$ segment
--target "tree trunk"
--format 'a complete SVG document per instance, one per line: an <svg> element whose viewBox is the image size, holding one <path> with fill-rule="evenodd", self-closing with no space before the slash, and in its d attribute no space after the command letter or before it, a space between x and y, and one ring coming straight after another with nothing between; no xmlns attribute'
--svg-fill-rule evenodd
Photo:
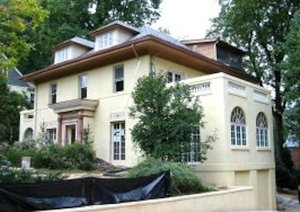
<svg viewBox="0 0 300 212"><path fill-rule="evenodd" d="M283 144L283 119L281 114L277 112L273 111L274 125L274 130L273 128L274 134L274 139L275 155L276 163L278 163L283 162L282 158Z"/></svg>

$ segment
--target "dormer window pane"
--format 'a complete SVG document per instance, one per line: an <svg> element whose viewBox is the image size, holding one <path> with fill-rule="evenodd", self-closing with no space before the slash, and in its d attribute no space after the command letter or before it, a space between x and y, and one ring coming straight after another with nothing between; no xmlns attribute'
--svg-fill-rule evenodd
<svg viewBox="0 0 300 212"><path fill-rule="evenodd" d="M113 34L112 32L108 32L104 34L97 37L96 39L96 43L97 49L101 49L112 46L113 44Z"/></svg>
<svg viewBox="0 0 300 212"><path fill-rule="evenodd" d="M63 48L65 49L59 49L61 50L57 51L55 61L55 63L59 63L67 60L68 58L68 48Z"/></svg>
<svg viewBox="0 0 300 212"><path fill-rule="evenodd" d="M79 80L79 85L80 89L79 87L80 97L82 99L87 98L87 82L88 80L87 75L80 75Z"/></svg>

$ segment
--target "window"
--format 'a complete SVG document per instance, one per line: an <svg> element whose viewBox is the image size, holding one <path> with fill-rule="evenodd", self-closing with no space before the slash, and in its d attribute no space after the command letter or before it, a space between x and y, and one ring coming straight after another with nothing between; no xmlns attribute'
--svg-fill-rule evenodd
<svg viewBox="0 0 300 212"><path fill-rule="evenodd" d="M54 128L52 129L47 129L47 133L48 139L51 143L54 143L56 140L56 129Z"/></svg>
<svg viewBox="0 0 300 212"><path fill-rule="evenodd" d="M240 146L246 146L246 124L245 117L244 113L242 109L238 107L235 107L232 112L231 115L231 145Z"/></svg>
<svg viewBox="0 0 300 212"><path fill-rule="evenodd" d="M267 147L269 146L268 141L268 126L266 116L265 117L264 113L260 112L257 116L256 121L256 138L257 146L260 147Z"/></svg>
<svg viewBox="0 0 300 212"><path fill-rule="evenodd" d="M82 99L87 98L87 79L88 81L87 75L80 75L79 78L79 97Z"/></svg>
<svg viewBox="0 0 300 212"><path fill-rule="evenodd" d="M112 123L112 140L113 156L113 160L125 160L125 122L119 122L117 123Z"/></svg>
<svg viewBox="0 0 300 212"><path fill-rule="evenodd" d="M106 33L101 35L96 38L96 46L97 50L100 49L101 49L112 46L113 44L113 34L112 32L108 32Z"/></svg>
<svg viewBox="0 0 300 212"><path fill-rule="evenodd" d="M114 92L124 91L122 90L124 90L124 67L125 66L122 65L114 67Z"/></svg>
<svg viewBox="0 0 300 212"><path fill-rule="evenodd" d="M61 49L56 52L55 59L55 63L59 63L67 60L68 58L68 48L64 48L62 49Z"/></svg>
<svg viewBox="0 0 300 212"><path fill-rule="evenodd" d="M167 72L167 79L168 83L174 82L178 82L182 80L182 78L183 78L181 74L172 72Z"/></svg>
<svg viewBox="0 0 300 212"><path fill-rule="evenodd" d="M23 139L26 140L32 140L33 138L33 129L29 128L27 128L24 134Z"/></svg>
<svg viewBox="0 0 300 212"><path fill-rule="evenodd" d="M57 102L57 85L58 84L54 83L50 85L50 104L53 104Z"/></svg>
<svg viewBox="0 0 300 212"><path fill-rule="evenodd" d="M30 93L30 95L29 100L33 107L34 103L35 95L34 93Z"/></svg>
<svg viewBox="0 0 300 212"><path fill-rule="evenodd" d="M200 127L198 126L196 126L193 130L191 134L191 141L184 146L183 149L182 160L187 163L190 162L200 162L200 141L201 143L200 136Z"/></svg>

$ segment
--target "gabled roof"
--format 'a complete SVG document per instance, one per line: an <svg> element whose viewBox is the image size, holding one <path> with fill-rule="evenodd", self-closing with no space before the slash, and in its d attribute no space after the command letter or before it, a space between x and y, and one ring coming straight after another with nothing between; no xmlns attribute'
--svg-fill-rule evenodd
<svg viewBox="0 0 300 212"><path fill-rule="evenodd" d="M59 49L65 46L73 44L78 45L85 47L89 49L93 49L95 45L95 43L89 40L79 37L76 36L72 38L61 43L57 45L52 49L56 50Z"/></svg>
<svg viewBox="0 0 300 212"><path fill-rule="evenodd" d="M132 33L135 34L139 33L139 31L138 29L123 22L119 21L115 21L109 24L99 28L95 30L90 33L92 36L96 36L98 34L111 30L116 28L120 28L124 30Z"/></svg>
<svg viewBox="0 0 300 212"><path fill-rule="evenodd" d="M209 58L195 52L189 47L175 38L146 26L138 28L133 27L119 21L117 21L96 30L92 34L103 32L109 29L113 29L116 27L120 27L135 34L135 36L125 42L97 51L92 50L78 57L56 64L51 65L38 71L25 75L22 79L29 82L40 82L47 81L71 74L77 73L94 68L100 67L133 58L137 56L150 55L154 55L173 62L209 73L223 72L254 83L261 83L258 79L251 76L245 72L233 67L230 67L221 62Z"/></svg>
<svg viewBox="0 0 300 212"><path fill-rule="evenodd" d="M13 68L12 70L8 71L8 85L23 87L31 88L30 84L25 82L19 79L23 76L21 73L17 68Z"/></svg>

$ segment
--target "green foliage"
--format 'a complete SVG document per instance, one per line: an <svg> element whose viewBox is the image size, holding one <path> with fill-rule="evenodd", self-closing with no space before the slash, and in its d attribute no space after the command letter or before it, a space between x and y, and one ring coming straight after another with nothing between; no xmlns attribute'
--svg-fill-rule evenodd
<svg viewBox="0 0 300 212"><path fill-rule="evenodd" d="M195 126L203 126L203 122L201 121L203 117L202 109L197 98L192 97L190 93L189 86L187 85L177 83L172 86L167 86L167 82L166 78L163 74L151 72L149 76L145 76L140 78L135 89L132 94L134 105L130 109L130 116L139 120L132 130L132 136L134 143L139 146L146 156L150 156L167 160L178 161L183 151L183 146L191 141L191 133ZM207 149L209 146L201 144L200 148Z"/></svg>
<svg viewBox="0 0 300 212"><path fill-rule="evenodd" d="M9 144L11 144L17 140L18 140L19 134L19 119L20 121L19 115L20 111L24 109L24 108L28 108L30 105L26 97L15 92L10 92L7 86L7 80L6 76L0 73L0 129L0 143L5 142Z"/></svg>
<svg viewBox="0 0 300 212"><path fill-rule="evenodd" d="M18 142L10 147L4 151L1 151L0 153L8 159L14 167L20 167L21 165L22 157L26 156L31 157L31 163L32 167L36 168L59 169L73 169L88 170L92 170L96 168L96 155L94 150L92 146L88 144L77 144L79 143L63 146L56 144L52 144L41 146L40 148L36 148L31 141L25 141L21 142Z"/></svg>
<svg viewBox="0 0 300 212"><path fill-rule="evenodd" d="M151 24L159 18L159 6L162 0L135 0L131 1L113 0L108 1L98 0L40 0L42 7L49 12L48 17L44 22L37 30L37 32L29 32L28 35L35 44L35 48L30 53L29 58L22 60L20 69L25 73L31 72L51 64L53 63L52 47L75 36L79 36L89 38L89 32L98 28L115 20L120 20L136 26L140 26L146 24ZM95 10L88 9L91 5L95 6Z"/></svg>
<svg viewBox="0 0 300 212"><path fill-rule="evenodd" d="M184 194L199 193L204 192L210 190L204 186L201 182L199 178L195 175L189 167L183 164L171 162L163 161L159 159L150 158L146 158L146 159L130 170L129 169L128 177L136 177L149 175L158 173L164 171L170 171L171 177L171 184L170 189L171 195L179 195Z"/></svg>
<svg viewBox="0 0 300 212"><path fill-rule="evenodd" d="M17 65L18 61L25 58L33 47L33 43L30 37L28 37L28 32L34 32L37 27L42 23L46 15L46 13L41 7L38 0L2 0L0 3L0 70L7 70ZM3 57L3 54L7 56L7 58Z"/></svg>
<svg viewBox="0 0 300 212"><path fill-rule="evenodd" d="M299 68L296 72L289 68L285 68L282 66L287 59L292 63L299 63L299 53L291 55L290 50L294 50L299 51L299 21L293 21L293 17L297 18L296 11L300 9L300 1L296 0L290 0L280 1L276 0L260 1L225 0L221 2L221 11L218 17L213 20L213 26L209 33L210 36L219 37L236 45L243 48L248 53L248 57L245 62L247 71L263 81L263 83L273 87L275 95L273 110L274 120L274 133L276 158L278 162L282 159L281 155L283 150L282 147L284 141L283 134L283 116L287 103L292 102L299 97L299 94L295 95L294 89L299 88L298 75L299 77ZM293 26L293 22L297 22L298 28ZM295 87L295 81L297 81L298 86ZM291 100L290 96L294 96Z"/></svg>
<svg viewBox="0 0 300 212"><path fill-rule="evenodd" d="M63 172L46 172L48 173L39 172L31 170L19 169L8 167L0 167L0 183L32 183L48 181L55 181L64 179L66 177L61 173Z"/></svg>
<svg viewBox="0 0 300 212"><path fill-rule="evenodd" d="M95 152L92 147L88 144L83 144L77 143L75 144L69 145L65 147L65 155L67 159L67 161L70 165L70 168L86 170L91 170L95 169L96 161L96 156Z"/></svg>
<svg viewBox="0 0 300 212"><path fill-rule="evenodd" d="M69 166L67 158L65 154L64 147L60 145L55 144L51 144L51 145L42 146L37 152L36 156L32 159L33 166L36 168L40 168L57 169L65 169L71 167Z"/></svg>
<svg viewBox="0 0 300 212"><path fill-rule="evenodd" d="M287 168L286 165L280 162L279 161L276 165L276 184L280 189L284 188L295 189L297 188L297 179L296 175L295 175L293 170ZM299 181L298 183L300 183Z"/></svg>
<svg viewBox="0 0 300 212"><path fill-rule="evenodd" d="M82 142L86 144L92 144L94 141L94 139L92 135L93 135L90 125L87 126L87 127L82 130Z"/></svg>
<svg viewBox="0 0 300 212"><path fill-rule="evenodd" d="M285 121L286 125L290 138L296 141L300 141L300 80L299 82L300 74L300 59L299 61L300 55L300 10L298 10L293 19L291 25L290 30L286 38L286 42L283 47L287 54L286 59L283 63L282 66L284 74L283 77L286 83L286 87L289 91L285 94L289 104L285 113Z"/></svg>
<svg viewBox="0 0 300 212"><path fill-rule="evenodd" d="M4 154L7 158L9 162L10 161L12 165L16 167L20 167L21 165L22 157L27 156L33 158L35 158L37 153L37 150L34 149L30 150L24 150L12 147L13 148L9 148Z"/></svg>

